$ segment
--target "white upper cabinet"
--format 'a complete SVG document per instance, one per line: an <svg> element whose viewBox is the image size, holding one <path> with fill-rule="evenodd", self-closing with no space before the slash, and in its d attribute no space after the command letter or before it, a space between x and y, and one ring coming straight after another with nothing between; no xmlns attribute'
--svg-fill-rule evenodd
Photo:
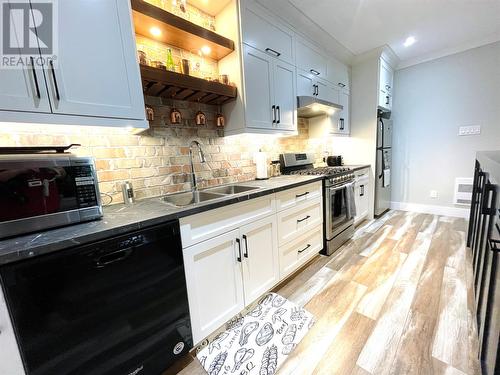
<svg viewBox="0 0 500 375"><path fill-rule="evenodd" d="M60 30L58 37L58 58L56 63L47 67L45 71L54 112L63 114L138 119L144 119L144 104L141 83L136 56L133 30L130 16L129 1L113 0L94 1L80 0L70 1L58 1L58 26Z"/></svg>
<svg viewBox="0 0 500 375"><path fill-rule="evenodd" d="M248 127L260 129L272 129L275 122L274 88L273 63L273 59L264 53L249 46L244 45L244 67L245 89L245 101L246 123Z"/></svg>
<svg viewBox="0 0 500 375"><path fill-rule="evenodd" d="M40 55L26 56L21 55L19 50L19 55L13 56L15 60L26 58L29 65L16 68L12 67L8 69L0 69L0 110L13 111L26 111L44 113L50 113L50 105L48 100L47 91L42 70L40 66L34 63ZM24 33L18 19L10 16L10 25L11 39L19 40ZM6 6L10 5L7 1Z"/></svg>
<svg viewBox="0 0 500 375"><path fill-rule="evenodd" d="M379 82L379 106L385 109L390 110L392 109L392 105L393 81L394 72L390 65L382 58L380 59Z"/></svg>
<svg viewBox="0 0 500 375"><path fill-rule="evenodd" d="M294 63L294 55L293 32L275 20L268 16L260 9L258 5L246 0L245 5L242 11L242 41L247 44L259 50L279 59L290 63Z"/></svg>
<svg viewBox="0 0 500 375"><path fill-rule="evenodd" d="M332 58L327 61L327 80L339 88L350 89L349 67Z"/></svg>
<svg viewBox="0 0 500 375"><path fill-rule="evenodd" d="M316 96L317 90L316 85L316 81L310 74L297 70L297 96Z"/></svg>
<svg viewBox="0 0 500 375"><path fill-rule="evenodd" d="M317 77L326 78L327 62L326 58L317 51L313 45L301 38L297 37L296 40L296 60L297 68L300 69Z"/></svg>
<svg viewBox="0 0 500 375"><path fill-rule="evenodd" d="M339 104L343 106L343 108L340 112L338 119L337 127L333 133L339 134L350 135L350 111L349 104L350 96L348 90L341 90L339 93Z"/></svg>
<svg viewBox="0 0 500 375"><path fill-rule="evenodd" d="M274 65L274 91L276 110L276 125L277 129L295 131L297 126L296 121L296 109L297 105L296 92L296 70L294 66L277 60Z"/></svg>
<svg viewBox="0 0 500 375"><path fill-rule="evenodd" d="M339 90L327 81L318 79L316 82L317 87L316 88L316 95L319 99L327 101L333 103L338 104L339 102Z"/></svg>
<svg viewBox="0 0 500 375"><path fill-rule="evenodd" d="M52 0L56 6L57 23L58 31L54 46L56 59L49 60L44 56L44 64L35 66L30 63L22 69L0 70L0 110L4 110L3 119L16 122L61 123L71 125L89 125L147 127L140 74L135 51L135 40L132 23L130 5L129 1L113 0L91 1L83 0L61 1ZM41 61L39 53L29 57L28 61Z"/></svg>
<svg viewBox="0 0 500 375"><path fill-rule="evenodd" d="M296 131L296 70L294 66L272 57L248 45L244 45L244 58L245 106L246 127L250 128L275 131Z"/></svg>

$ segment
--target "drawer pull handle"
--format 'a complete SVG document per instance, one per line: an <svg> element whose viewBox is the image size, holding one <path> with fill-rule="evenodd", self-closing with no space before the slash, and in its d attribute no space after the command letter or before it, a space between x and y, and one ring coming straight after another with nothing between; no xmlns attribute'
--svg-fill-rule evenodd
<svg viewBox="0 0 500 375"><path fill-rule="evenodd" d="M297 219L297 223L299 223L308 219L312 216L308 215L302 219Z"/></svg>
<svg viewBox="0 0 500 375"><path fill-rule="evenodd" d="M319 73L318 71L314 69L310 69L310 72L315 75L318 76L320 75L320 71Z"/></svg>
<svg viewBox="0 0 500 375"><path fill-rule="evenodd" d="M278 57L282 54L281 53L277 51L270 48L266 48L265 51L269 53L269 52L276 56L277 57Z"/></svg>
<svg viewBox="0 0 500 375"><path fill-rule="evenodd" d="M298 251L298 253L301 253L305 251L312 246L310 244L306 244L308 245L303 249Z"/></svg>
<svg viewBox="0 0 500 375"><path fill-rule="evenodd" d="M296 198L299 198L305 196L309 194L309 191L304 192L306 193L298 194L297 193Z"/></svg>

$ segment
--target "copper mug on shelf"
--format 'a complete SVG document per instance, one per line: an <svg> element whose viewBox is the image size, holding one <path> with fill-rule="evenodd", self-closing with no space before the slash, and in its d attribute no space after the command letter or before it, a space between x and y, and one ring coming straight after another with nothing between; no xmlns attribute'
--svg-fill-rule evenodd
<svg viewBox="0 0 500 375"><path fill-rule="evenodd" d="M223 114L219 112L220 113L217 113L215 118L216 126L219 127L224 127L225 125L225 118Z"/></svg>
<svg viewBox="0 0 500 375"><path fill-rule="evenodd" d="M182 115L180 111L175 107L172 107L171 111L170 112L170 123L173 124L181 124L182 120Z"/></svg>
<svg viewBox="0 0 500 375"><path fill-rule="evenodd" d="M196 125L206 125L206 115L200 110L196 113L195 120Z"/></svg>
<svg viewBox="0 0 500 375"><path fill-rule="evenodd" d="M150 105L146 105L145 107L146 115L147 120L151 122L152 121L154 121L154 109Z"/></svg>

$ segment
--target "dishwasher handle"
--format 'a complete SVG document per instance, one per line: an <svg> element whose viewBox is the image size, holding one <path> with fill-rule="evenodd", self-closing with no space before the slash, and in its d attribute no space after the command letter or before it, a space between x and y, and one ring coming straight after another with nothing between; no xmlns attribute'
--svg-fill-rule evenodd
<svg viewBox="0 0 500 375"><path fill-rule="evenodd" d="M110 265L124 260L130 256L134 252L134 247L125 248L115 251L111 252L94 259L96 268L103 268Z"/></svg>

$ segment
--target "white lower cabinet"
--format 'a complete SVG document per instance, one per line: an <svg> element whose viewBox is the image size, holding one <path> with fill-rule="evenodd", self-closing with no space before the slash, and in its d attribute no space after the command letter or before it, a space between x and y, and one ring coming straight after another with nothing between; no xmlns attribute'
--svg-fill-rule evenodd
<svg viewBox="0 0 500 375"><path fill-rule="evenodd" d="M237 240L239 236L239 230L234 230L224 234L200 243L183 250L187 286L194 345L196 344L244 308L244 299L241 263L238 259L239 255Z"/></svg>
<svg viewBox="0 0 500 375"><path fill-rule="evenodd" d="M279 280L279 273L276 216L272 215L184 249L184 260L194 344L199 342L275 285Z"/></svg>
<svg viewBox="0 0 500 375"><path fill-rule="evenodd" d="M277 246L277 227L275 215L268 217L240 228L241 243L243 256L241 264L243 269L243 284L245 300L245 306L250 304L275 285L279 280L279 270Z"/></svg>
<svg viewBox="0 0 500 375"><path fill-rule="evenodd" d="M357 224L363 220L368 216L370 203L369 202L369 170L365 169L355 173L355 195L356 215L354 219L354 223Z"/></svg>
<svg viewBox="0 0 500 375"><path fill-rule="evenodd" d="M323 239L321 181L197 214L180 219L184 261L194 345L197 344L253 302L310 259L322 249ZM277 212L278 201L281 211Z"/></svg>
<svg viewBox="0 0 500 375"><path fill-rule="evenodd" d="M322 250L323 244L323 232L322 223L314 229L306 233L295 240L290 242L279 248L280 279L283 279L289 275L310 259L315 256L318 252Z"/></svg>

